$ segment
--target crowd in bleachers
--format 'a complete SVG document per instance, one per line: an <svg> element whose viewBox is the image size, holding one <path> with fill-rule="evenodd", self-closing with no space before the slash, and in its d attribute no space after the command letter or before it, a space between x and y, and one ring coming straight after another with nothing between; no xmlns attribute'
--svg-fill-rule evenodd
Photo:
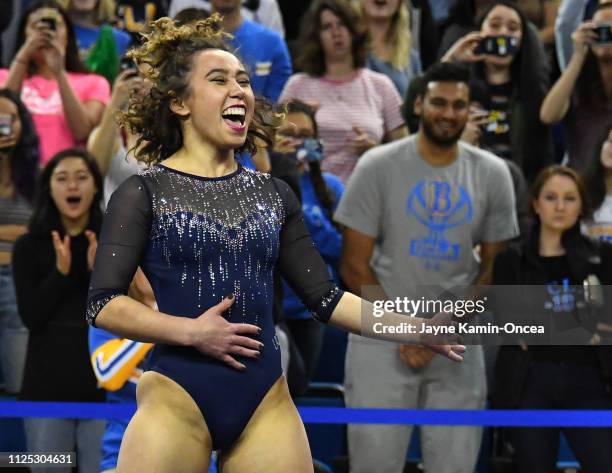
<svg viewBox="0 0 612 473"><path fill-rule="evenodd" d="M85 322L86 299L103 211L115 188L148 165L134 158L147 139L118 124L132 94L150 94L150 84L129 55L129 48L142 42L150 22L167 15L177 20L176 27L218 13L236 51L249 72L255 94L273 105L283 120L272 145L238 157L241 164L286 180L301 201L305 223L333 276L347 289L360 295L362 286L380 285L386 297L413 295L425 285L580 284L594 273L602 286L612 283L612 109L612 0L28 0L0 0L0 365L5 395L28 401L133 402L137 382L151 345L118 338ZM451 409L497 407L533 409L612 409L612 352L605 347L503 347L498 354L472 345L459 368L420 345L396 346L350 336L346 356L345 402L347 406ZM77 451L80 473L113 472L125 421L25 419L28 451ZM320 364L325 327L314 320L289 286L277 274L274 313L289 388L295 398L306 394ZM352 473L402 472L411 426L351 426L348 430L348 452ZM479 427L424 427L421 436L425 472L475 472L483 435ZM559 429L520 429L505 436L521 473L551 471L557 452ZM586 472L612 471L612 428L568 430L568 439ZM139 269L129 295L156 308L152 287ZM460 141L457 156L443 154Z"/></svg>

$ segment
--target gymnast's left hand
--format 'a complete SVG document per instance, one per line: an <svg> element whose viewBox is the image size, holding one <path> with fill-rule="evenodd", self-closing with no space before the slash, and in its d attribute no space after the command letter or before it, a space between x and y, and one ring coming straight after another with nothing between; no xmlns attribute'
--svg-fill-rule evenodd
<svg viewBox="0 0 612 473"><path fill-rule="evenodd" d="M194 325L192 333L192 346L203 353L225 363L238 370L243 370L247 367L235 359L233 355L237 355L250 358L258 358L263 344L251 337L260 334L261 329L255 325L240 323L230 323L223 317L223 313L229 309L235 300L234 294L223 299L219 304L210 308L200 316L193 320Z"/></svg>

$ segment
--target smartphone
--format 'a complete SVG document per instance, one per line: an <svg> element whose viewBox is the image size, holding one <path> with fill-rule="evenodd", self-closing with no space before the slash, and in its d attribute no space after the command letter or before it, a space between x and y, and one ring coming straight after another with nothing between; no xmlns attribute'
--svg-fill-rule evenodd
<svg viewBox="0 0 612 473"><path fill-rule="evenodd" d="M302 144L298 149L296 155L298 159L309 162L320 162L323 158L323 146L322 142L318 139L314 138L305 138Z"/></svg>
<svg viewBox="0 0 612 473"><path fill-rule="evenodd" d="M478 55L489 55L502 57L513 56L518 52L519 43L517 38L512 36L487 36L480 41L475 49L474 53Z"/></svg>
<svg viewBox="0 0 612 473"><path fill-rule="evenodd" d="M12 116L8 114L0 114L0 136L4 137L9 136L12 134Z"/></svg>
<svg viewBox="0 0 612 473"><path fill-rule="evenodd" d="M57 23L55 18L51 17L46 17L39 20L43 23L52 31L56 31L57 29Z"/></svg>
<svg viewBox="0 0 612 473"><path fill-rule="evenodd" d="M598 24L593 30L597 38L594 41L595 44L612 44L612 23L606 23L604 24Z"/></svg>

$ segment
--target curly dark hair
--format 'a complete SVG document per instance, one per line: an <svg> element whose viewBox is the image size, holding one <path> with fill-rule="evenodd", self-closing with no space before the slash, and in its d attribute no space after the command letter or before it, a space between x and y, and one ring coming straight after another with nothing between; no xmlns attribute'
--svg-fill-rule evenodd
<svg viewBox="0 0 612 473"><path fill-rule="evenodd" d="M17 108L20 122L21 122L21 135L19 141L15 147L11 152L10 158L11 174L11 180L18 194L25 198L29 203L33 201L39 164L39 138L34 125L33 121L29 112L17 94L8 89L0 89L0 96L9 100L14 103Z"/></svg>
<svg viewBox="0 0 612 473"><path fill-rule="evenodd" d="M84 161L93 178L97 191L91 203L89 219L87 227L97 233L100 231L103 216L101 208L101 201L103 194L103 178L95 159L88 151L78 148L68 148L54 155L42 170L39 178L33 212L28 227L29 232L40 237L49 237L51 231L55 230L64 235L65 231L56 205L51 195L51 177L58 164L64 159L76 157Z"/></svg>
<svg viewBox="0 0 612 473"><path fill-rule="evenodd" d="M230 36L221 29L221 17L214 13L210 18L181 26L169 18L161 18L151 24L151 31L143 35L145 40L141 46L128 52L128 57L132 58L138 65L145 65L141 69L142 74L151 81L152 85L147 95L132 94L127 111L119 114L119 122L139 137L136 146L136 158L150 165L159 163L179 150L183 144L183 135L180 117L170 110L170 105L175 98L183 99L191 93L188 80L194 55L202 50L215 49L229 52L239 57L224 41ZM278 121L271 105L258 97L253 118L247 130L247 137L243 146L235 151L246 151L253 154L257 151L256 139L260 139L270 146Z"/></svg>
<svg viewBox="0 0 612 473"><path fill-rule="evenodd" d="M321 76L325 74L326 70L325 58L320 39L320 21L321 13L325 10L329 10L340 19L350 32L352 40L352 55L354 68L361 68L365 66L368 52L368 35L366 27L357 11L348 0L315 0L301 22L299 43L301 48L295 63L299 69L313 76Z"/></svg>
<svg viewBox="0 0 612 473"><path fill-rule="evenodd" d="M30 5L23 13L20 19L17 32L14 54L16 54L25 42L27 21L30 14L42 8L51 8L57 10L66 25L67 37L67 43L65 55L65 67L68 72L81 73L85 73L90 72L80 58L76 36L72 22L66 11L54 0L37 0ZM30 74L35 72L35 66L32 62L29 67Z"/></svg>

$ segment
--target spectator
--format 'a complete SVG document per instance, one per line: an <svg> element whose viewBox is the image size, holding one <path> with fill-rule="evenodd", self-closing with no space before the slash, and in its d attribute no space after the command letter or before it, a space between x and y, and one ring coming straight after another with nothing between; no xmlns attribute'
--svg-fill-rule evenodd
<svg viewBox="0 0 612 473"><path fill-rule="evenodd" d="M583 22L573 34L572 39L574 44L573 53L567 67L550 91L541 106L540 117L544 123L549 124L563 121L565 132L569 165L580 171L584 171L585 167L596 152L596 140L612 127L612 44L598 44L595 40L596 36L593 30L597 25L606 25L612 21L612 3L603 3L598 7L591 21Z"/></svg>
<svg viewBox="0 0 612 473"><path fill-rule="evenodd" d="M597 150L587 168L585 178L585 183L589 193L589 200L592 207L595 210L591 219L587 219L583 221L583 230L586 235L612 243L612 127L607 132L603 140L599 140L595 150Z"/></svg>
<svg viewBox="0 0 612 473"><path fill-rule="evenodd" d="M539 110L547 91L548 73L542 44L534 31L530 28L523 14L513 2L505 0L493 2L485 13L480 26L480 32L471 33L458 40L445 54L443 61L453 60L473 65L475 78L488 92L488 101L483 104L488 114L488 122L480 138L482 148L490 151L503 158L514 161L520 166L528 181L532 180L540 169L552 160L552 142L548 128L539 122ZM505 55L486 54L479 53L477 48L488 38L502 35L509 37L508 41L517 40L516 50L511 47Z"/></svg>
<svg viewBox="0 0 612 473"><path fill-rule="evenodd" d="M114 0L63 0L63 6L67 11L73 23L81 58L84 62L87 57L92 47L96 44L99 39L102 25L109 25L115 21L115 14L116 6ZM115 42L118 57L122 57L129 47L131 40L131 36L127 33L117 28L112 27L112 32Z"/></svg>
<svg viewBox="0 0 612 473"><path fill-rule="evenodd" d="M96 380L88 360L88 327L83 319L90 276L97 246L96 236L101 224L100 202L102 194L102 178L92 157L85 151L72 148L56 154L43 169L32 216L27 233L15 242L13 257L13 270L19 313L30 333L22 391L19 399L29 401L99 402L104 400L103 392L97 388ZM79 473L97 473L100 459L100 442L105 422L98 420L26 418L25 425L28 452L63 452L76 451ZM71 467L63 468L35 468L36 472L69 472Z"/></svg>
<svg viewBox="0 0 612 473"><path fill-rule="evenodd" d="M100 76L88 73L78 56L78 51L74 32L71 21L63 9L53 0L37 0L25 11L21 19L17 36L17 52L14 57L9 70L0 69L0 84L20 95L33 117L40 140L41 150L41 165L45 164L54 153L69 147L84 144L90 132L99 122L110 95L108 82Z"/></svg>
<svg viewBox="0 0 612 473"><path fill-rule="evenodd" d="M363 286L379 286L386 300L404 297L415 300L436 297L432 287L466 286L488 284L494 257L506 241L518 235L511 176L506 164L494 155L458 141L468 119L469 93L469 71L462 66L443 63L432 66L425 74L423 91L415 106L420 109L421 127L416 135L370 150L358 163L333 218L344 227L340 273L349 290L361 293ZM435 357L426 347L386 345L350 334L347 352L345 383L345 399L348 407L452 409L483 409L486 396L486 383L482 348L474 345L466 352L463 365L453 366ZM395 473L402 472L412 429L410 425L384 426L348 426L348 439L351 473ZM474 471L481 443L481 429L477 427L441 427L423 426L421 430L424 471L428 473L470 473ZM472 249L479 243L481 248L479 262Z"/></svg>
<svg viewBox="0 0 612 473"><path fill-rule="evenodd" d="M298 169L299 175L299 193L305 222L316 246L328 266L332 268L332 273L337 274L342 241L340 232L332 221L332 216L342 195L343 185L337 177L328 173L322 173L320 164L324 154L324 148L317 147L318 135L314 109L300 101L291 101L286 104L285 121L277 131L276 136L277 140L271 154L271 162L289 158ZM284 297L283 309L289 333L296 346L303 375L302 384L306 386L313 376L317 367L323 340L323 325L312 319L311 314L286 282L283 286ZM295 361L290 361L290 368L294 366Z"/></svg>
<svg viewBox="0 0 612 473"><path fill-rule="evenodd" d="M256 94L263 97L275 103L292 72L291 62L286 44L280 35L254 22L244 19L241 12L241 0L211 0L212 12L220 13L223 17L223 28L234 36L230 43L238 52L249 71L251 76L251 86Z"/></svg>
<svg viewBox="0 0 612 473"><path fill-rule="evenodd" d="M284 38L285 32L283 20L277 0L259 0L255 2L251 1L244 1L241 10L243 18L257 23L267 28L276 32ZM189 8L196 8L211 11L211 6L210 1L206 0L171 0L168 15L174 18L182 10Z"/></svg>
<svg viewBox="0 0 612 473"><path fill-rule="evenodd" d="M145 81L139 74L137 69L133 68L125 71L119 75L114 84L111 100L105 111L99 126L92 133L88 142L87 149L93 155L104 178L104 207L108 202L111 195L124 180L146 167L143 163L136 160L130 150L136 149L138 136L133 134L129 129L120 128L115 119L117 112L125 111L130 93L144 93L146 89Z"/></svg>
<svg viewBox="0 0 612 473"><path fill-rule="evenodd" d="M19 318L11 267L13 242L26 231L26 225L30 216L39 159L39 146L38 139L31 116L17 95L6 89L0 89L0 363L4 377L6 392L13 394L19 393L21 386L27 341L27 331Z"/></svg>
<svg viewBox="0 0 612 473"><path fill-rule="evenodd" d="M412 76L421 72L419 52L412 48L412 40L410 30L410 15L408 6L401 0L393 0L383 4L379 4L374 0L359 0L360 10L372 42L372 51L369 55L367 65L370 69L387 75L393 82L401 96L405 95Z"/></svg>
<svg viewBox="0 0 612 473"><path fill-rule="evenodd" d="M603 286L612 283L612 247L604 242L596 244L580 233L580 217L589 215L585 186L574 170L560 166L552 166L542 171L534 182L531 203L536 219L530 235L498 256L494 263L493 284L506 286L519 285L517 294L505 292L510 288L504 288L504 296L495 307L496 316L505 322L525 323L526 315L534 315L541 321L540 314L533 314L539 307L543 317L552 315L552 326L570 329L585 308L579 308L579 295L575 292L589 276L596 275ZM505 345L500 348L496 364L493 407L506 409L612 409L609 387L612 376L612 348L608 346L537 346L536 345ZM612 428L560 428L515 428L513 444L516 454L516 471L523 473L538 473L555 471L559 445L559 434L562 430L580 463L580 470L587 472L607 472L612 462ZM551 296L551 291L564 291L563 304L558 304ZM605 310L609 311L610 300L606 300ZM546 306L554 308L546 312Z"/></svg>
<svg viewBox="0 0 612 473"><path fill-rule="evenodd" d="M367 53L366 44L367 34L353 6L345 0L315 0L302 24L302 35L298 65L304 72L292 76L282 93L281 100L297 99L315 106L319 136L325 144L326 153L322 169L336 175L344 182L348 179L359 157L366 151L384 141L391 141L407 135L407 131L400 113L401 100L391 80L384 75L365 69Z"/></svg>

